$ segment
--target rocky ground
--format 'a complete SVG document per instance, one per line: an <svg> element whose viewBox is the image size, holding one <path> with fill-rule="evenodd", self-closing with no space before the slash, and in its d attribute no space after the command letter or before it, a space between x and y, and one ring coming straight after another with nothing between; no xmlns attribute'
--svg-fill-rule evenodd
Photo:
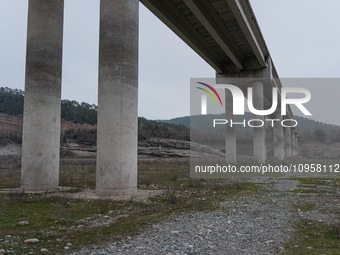
<svg viewBox="0 0 340 255"><path fill-rule="evenodd" d="M202 145L195 143L191 143L188 141L168 139L154 138L149 139L138 142L138 152L139 158L189 158L190 156L197 157L213 157L224 156L225 154L218 150L208 146ZM91 144L65 143L61 143L61 158L96 158L96 145ZM0 156L21 156L21 144L14 144L10 143L6 145L0 145Z"/></svg>
<svg viewBox="0 0 340 255"><path fill-rule="evenodd" d="M193 213L174 216L159 224L153 226L151 230L131 238L129 237L119 243L110 244L103 248L86 247L72 255L89 254L201 254L277 254L284 251L284 244L290 237L295 220L300 218L299 212L292 207L297 202L296 198L297 194L290 192L297 189L299 181L293 180L257 180L252 180L264 184L257 192L244 193L231 198L223 203L220 210L207 213Z"/></svg>
<svg viewBox="0 0 340 255"><path fill-rule="evenodd" d="M206 157L215 157L224 156L223 150L218 150L214 148L207 146L187 141L179 140L156 138L152 138L138 142L138 152L139 158L143 159L150 158L173 158ZM307 160L316 159L335 160L340 158L340 143L336 143L329 145L322 143L310 141L299 144L299 155ZM87 143L80 144L73 141L61 144L61 158L96 158L96 147L93 143L85 144ZM9 143L5 145L0 145L0 156L21 156L21 144ZM242 144L238 144L238 157L252 157L252 146ZM273 156L273 144L268 142L267 149L268 156Z"/></svg>
<svg viewBox="0 0 340 255"><path fill-rule="evenodd" d="M260 184L260 188L255 191L247 191L228 198L223 202L218 210L207 212L176 213L162 222L154 225L147 230L132 237L126 236L120 242L97 246L89 244L81 250L69 254L75 255L92 254L96 255L121 254L247 254L308 254L300 250L315 251L311 254L338 254L336 253L318 253L318 247L313 247L313 243L307 245L296 240L297 223L302 222L309 224L326 223L326 224L340 222L340 195L338 183L333 180L322 179L314 180L306 185L306 181L289 179L253 179L248 181ZM103 220L88 218L86 224L96 226L117 219L104 216ZM5 240L0 238L0 243L5 242L13 245L18 241L15 236L6 236ZM72 244L68 243L64 248L66 253Z"/></svg>

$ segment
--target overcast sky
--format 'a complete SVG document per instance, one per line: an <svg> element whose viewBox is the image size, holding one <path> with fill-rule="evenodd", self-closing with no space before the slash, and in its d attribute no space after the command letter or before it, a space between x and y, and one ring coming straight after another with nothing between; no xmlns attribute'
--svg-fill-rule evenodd
<svg viewBox="0 0 340 255"><path fill-rule="evenodd" d="M280 77L293 78L300 77L304 78L317 77L340 77L340 26L340 0L250 0L275 65ZM200 77L213 78L216 72L140 3L139 93L139 115L151 119L166 119L189 115L189 86L191 77ZM99 13L99 0L65 0L62 98L97 104L98 64ZM0 86L14 88L24 89L28 0L0 0ZM323 118L322 114L313 116L317 120L340 124L340 120L330 121ZM320 92L326 93L325 98L336 95L336 91L328 92L323 88ZM339 83L338 96L340 88Z"/></svg>

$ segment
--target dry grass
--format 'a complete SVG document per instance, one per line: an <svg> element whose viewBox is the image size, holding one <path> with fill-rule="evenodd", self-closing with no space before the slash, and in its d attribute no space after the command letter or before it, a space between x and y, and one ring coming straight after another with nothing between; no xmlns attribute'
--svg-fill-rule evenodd
<svg viewBox="0 0 340 255"><path fill-rule="evenodd" d="M151 198L143 203L128 201L123 202L107 200L83 200L52 196L48 194L40 194L32 195L15 193L11 194L0 194L0 239L5 239L5 235L11 235L16 238L16 245L0 242L0 247L5 249L12 248L19 254L27 254L32 248L36 255L42 248L47 248L54 254L64 254L63 247L69 242L73 243L69 251L81 249L85 246L100 245L110 242L116 242L124 239L128 236L133 236L147 228L152 224L160 221L174 213L215 210L229 195L233 195L245 190L253 190L256 185L247 183L240 185L228 180L198 180L189 178L189 161L175 161L170 163L160 162L140 162L138 169L138 189L156 189L167 190L164 194ZM76 187L80 189L86 188L95 189L95 160L62 160L60 167L60 185ZM3 160L0 169L0 188L20 187L20 162L16 159L9 159L9 161ZM38 238L40 242L29 246L22 241L28 238ZM29 226L18 226L18 222L26 220L30 222ZM104 224L97 227L96 222L100 222ZM104 219L104 215L110 216L108 220Z"/></svg>
<svg viewBox="0 0 340 255"><path fill-rule="evenodd" d="M294 191L301 194L308 193L313 193L317 194L314 199L304 199L303 194L301 198L296 200L296 204L292 208L294 212L299 211L306 217L302 218L298 217L298 219L295 223L294 230L289 241L285 245L285 249L283 254L313 254L317 255L322 254L340 254L340 209L336 205L340 198L338 191L339 180L328 181L330 180L311 178L294 178L300 181L301 185L301 189L297 189Z"/></svg>

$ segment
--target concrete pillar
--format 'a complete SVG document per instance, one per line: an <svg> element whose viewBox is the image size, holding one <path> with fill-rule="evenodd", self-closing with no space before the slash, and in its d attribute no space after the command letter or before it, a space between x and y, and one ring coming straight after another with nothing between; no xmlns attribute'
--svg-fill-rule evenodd
<svg viewBox="0 0 340 255"><path fill-rule="evenodd" d="M236 135L235 126L234 124L231 128L228 122L226 126L226 162L228 164L236 164L237 160L236 147ZM233 120L234 123L235 121L235 117L233 114L233 99L232 94L229 89L225 89L225 111L226 117L225 117L228 121ZM229 82L225 79L228 79L228 75L224 74L216 74L216 83L219 84L225 84Z"/></svg>
<svg viewBox="0 0 340 255"><path fill-rule="evenodd" d="M236 139L235 124L231 127L230 125L226 125L226 163L229 164L236 164L237 159L236 158ZM225 105L226 119L229 121L231 118L235 123L235 117L233 114L233 99L232 94L229 89L225 89Z"/></svg>
<svg viewBox="0 0 340 255"><path fill-rule="evenodd" d="M277 158L277 151L276 147L277 141L277 136L276 132L277 134L277 129L275 124L274 123L273 133L273 137L274 153L274 158Z"/></svg>
<svg viewBox="0 0 340 255"><path fill-rule="evenodd" d="M285 133L286 138L285 141L285 145L286 157L289 158L292 156L291 151L291 129L290 127L286 127L284 128L285 130L286 135Z"/></svg>
<svg viewBox="0 0 340 255"><path fill-rule="evenodd" d="M295 136L295 132L291 132L291 144L292 152L291 150L292 157L295 157L296 156L296 152L294 151L296 151L295 142L296 141Z"/></svg>
<svg viewBox="0 0 340 255"><path fill-rule="evenodd" d="M296 150L296 156L299 156L298 147L298 133L296 133L296 138L295 136L296 140L295 142Z"/></svg>
<svg viewBox="0 0 340 255"><path fill-rule="evenodd" d="M60 129L61 107L61 88L62 66L63 21L63 16L64 0L29 0L28 15L27 44L24 109L23 126L22 161L21 178L21 187L23 192L36 191L48 191L57 190L59 182Z"/></svg>
<svg viewBox="0 0 340 255"><path fill-rule="evenodd" d="M285 129L286 128L282 127L283 131L282 129L283 133L283 138L282 142L283 146L283 150L284 158L286 158L287 157L286 152L286 148L285 150L286 146L285 139L286 141Z"/></svg>
<svg viewBox="0 0 340 255"><path fill-rule="evenodd" d="M138 11L139 0L100 0L100 31L99 54L99 77L98 100L97 155L96 192L99 195L133 195L137 190L137 159L138 105L138 17L139 9Z"/></svg>
<svg viewBox="0 0 340 255"><path fill-rule="evenodd" d="M284 141L283 130L283 126L281 125L282 117L280 112L277 112L276 115L276 119L280 120L279 121L275 121L274 126L274 153L275 157L279 160L284 160L284 147L283 143Z"/></svg>
<svg viewBox="0 0 340 255"><path fill-rule="evenodd" d="M266 157L266 144L265 140L266 136L266 128L264 124L262 127L254 127L253 130L254 155L254 159L255 163L257 163L261 164L265 163ZM264 99L263 82L261 81L256 81L252 83L253 93L253 105L255 109L259 110L263 110L264 108ZM254 114L253 117L255 119L259 119L263 121L264 123L264 116L259 116ZM260 125L257 122L256 125Z"/></svg>

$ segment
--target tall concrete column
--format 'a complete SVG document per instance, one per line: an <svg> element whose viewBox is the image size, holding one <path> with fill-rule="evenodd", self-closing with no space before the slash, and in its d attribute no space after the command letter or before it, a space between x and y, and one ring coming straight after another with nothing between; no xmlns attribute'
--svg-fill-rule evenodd
<svg viewBox="0 0 340 255"><path fill-rule="evenodd" d="M225 139L226 145L226 163L229 164L236 164L237 160L236 145L236 136L235 125L231 126L227 124L226 127L226 141ZM234 123L235 121L235 117L233 114L233 99L232 94L229 89L225 89L225 111L226 117L225 117L227 121L233 120ZM229 82L225 79L227 79L229 75L223 74L216 74L216 83L219 84L225 84Z"/></svg>
<svg viewBox="0 0 340 255"><path fill-rule="evenodd" d="M236 164L237 159L236 158L236 139L235 124L231 127L230 125L226 125L226 163L229 164ZM232 94L229 89L225 89L225 108L226 118L229 122L231 118L235 123L235 117L233 114L233 99Z"/></svg>
<svg viewBox="0 0 340 255"><path fill-rule="evenodd" d="M285 145L286 157L289 158L292 156L291 151L292 151L291 148L291 129L292 128L288 127L283 128L285 129L285 137L286 135Z"/></svg>
<svg viewBox="0 0 340 255"><path fill-rule="evenodd" d="M137 159L138 105L138 16L138 11L139 0L100 0L100 31L99 54L99 77L98 100L97 155L96 193L100 195L131 195L137 191Z"/></svg>
<svg viewBox="0 0 340 255"><path fill-rule="evenodd" d="M283 131L283 138L282 142L283 146L283 150L284 158L288 157L287 156L286 151L285 147L286 149L286 143L285 142L286 138L285 129L286 128L282 127Z"/></svg>
<svg viewBox="0 0 340 255"><path fill-rule="evenodd" d="M274 153L274 158L277 158L277 151L276 147L277 141L277 133L276 135L277 131L276 126L274 123L273 133L273 137Z"/></svg>
<svg viewBox="0 0 340 255"><path fill-rule="evenodd" d="M296 138L295 136L296 142L295 140L296 152L296 156L299 156L298 147L298 133L296 133Z"/></svg>
<svg viewBox="0 0 340 255"><path fill-rule="evenodd" d="M266 157L266 144L265 140L266 136L266 128L264 124L262 127L254 127L253 130L254 155L254 159L255 163L259 163L260 164L265 163ZM263 110L264 108L264 99L263 82L261 81L256 81L252 83L253 93L253 105L255 109L259 110ZM255 119L259 119L263 121L264 121L264 116L259 116L254 114L253 117Z"/></svg>
<svg viewBox="0 0 340 255"><path fill-rule="evenodd" d="M60 129L61 107L61 88L62 66L63 21L63 16L64 0L29 0L28 15L27 44L24 109L23 126L22 161L21 178L21 187L23 192L36 191L48 191L57 190L59 182Z"/></svg>
<svg viewBox="0 0 340 255"><path fill-rule="evenodd" d="M296 141L295 136L295 132L291 132L291 146L292 150L291 154L292 152L292 157L295 157L296 156L296 152L295 141Z"/></svg>
<svg viewBox="0 0 340 255"><path fill-rule="evenodd" d="M284 141L283 130L283 126L281 125L282 117L280 112L277 112L276 115L276 119L280 120L274 123L274 153L275 157L279 160L284 160L284 147L283 143Z"/></svg>

